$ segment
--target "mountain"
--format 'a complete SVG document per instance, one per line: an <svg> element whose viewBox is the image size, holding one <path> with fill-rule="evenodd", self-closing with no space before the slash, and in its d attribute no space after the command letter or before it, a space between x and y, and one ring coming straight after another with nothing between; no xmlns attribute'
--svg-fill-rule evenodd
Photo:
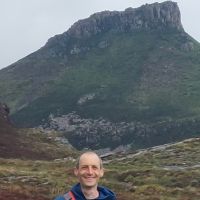
<svg viewBox="0 0 200 200"><path fill-rule="evenodd" d="M78 21L68 30L62 34L50 38L44 47L4 69L0 70L0 101L7 103L11 109L11 116L16 125L26 127L40 127L62 131L71 143L78 149L87 148L99 149L104 148L115 148L121 145L131 144L131 148L147 147L194 136L199 136L200 124L200 83L200 44L187 34L182 27L179 8L175 2L167 1L162 3L147 4L135 9L129 8L121 12L116 11L112 12L106 11L94 14L88 18Z"/></svg>

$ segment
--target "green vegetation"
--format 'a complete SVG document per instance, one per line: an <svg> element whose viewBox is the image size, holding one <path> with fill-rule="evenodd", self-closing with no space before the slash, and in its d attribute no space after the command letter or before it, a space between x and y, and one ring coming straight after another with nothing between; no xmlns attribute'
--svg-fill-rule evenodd
<svg viewBox="0 0 200 200"><path fill-rule="evenodd" d="M191 39L187 39L178 32L155 32L145 32L117 34L109 33L91 38L87 41L81 42L91 50L70 57L66 67L67 67L51 86L46 95L39 97L27 106L14 114L13 117L18 124L31 126L41 124L43 119L47 119L50 113L59 114L63 114L76 111L84 117L90 117L95 118L102 117L107 118L113 121L132 121L134 120L145 121L150 119L156 121L171 118L176 119L184 116L199 115L199 90L199 78L200 74L199 69L199 44L194 42L194 49L188 52L181 49L181 45L185 42L193 41ZM95 98L81 106L76 103L84 94L95 94ZM109 46L103 49L97 48L98 43L102 41L108 41Z"/></svg>
<svg viewBox="0 0 200 200"><path fill-rule="evenodd" d="M194 115L199 115L199 79L200 74L199 69L200 58L199 60L200 47L198 43L194 41L187 35L176 31L161 32L155 31L141 31L133 33L123 33L119 34L110 32L100 35L94 36L88 40L82 40L75 42L89 50L69 57L68 61L59 76L55 73L55 77L44 85L33 92L30 102L21 109L11 106L14 104L19 104L26 95L26 91L33 89L35 83L25 78L19 80L12 77L7 77L7 81L2 79L6 83L0 84L4 93L2 95L10 105L13 110L20 109L12 115L15 120L19 125L32 126L41 124L43 119L47 119L50 113L59 114L64 114L72 111L76 111L86 117L104 117L114 121L130 121L134 120L145 121L151 119L155 121L170 118L176 119L183 116ZM78 100L84 95L95 93L95 98L83 105L77 105ZM189 51L185 51L181 49L182 45L189 42L193 43L193 49ZM107 41L109 47L103 48L98 48L98 44L102 41ZM40 70L40 77L45 80L48 76ZM11 85L15 85L14 89Z"/></svg>
<svg viewBox="0 0 200 200"><path fill-rule="evenodd" d="M200 58L200 45L183 31L171 30L157 31L159 30L139 30L134 32L121 33L109 31L105 33L98 34L87 39L83 38L79 39L69 39L68 44L65 48L55 43L53 47L46 46L22 61L20 68L20 63L13 67L0 73L0 80L1 98L11 106L12 115L12 119L18 126L29 127L36 127L42 124L48 123L48 119L51 113L54 116L61 116L74 112L84 119L97 119L102 118L113 123L130 122L142 124L137 129L124 131L120 137L123 144L133 143L134 148L139 148L166 143L166 142L175 141L189 137L199 136L200 106L200 72L199 68ZM114 145L109 147L113 148L120 144L112 141L112 137L104 139L109 143ZM91 95L92 98L79 103L86 95ZM103 147L108 147L107 144L99 142L97 146ZM65 136L69 138L75 134L66 132ZM79 48L79 52L71 54L75 47ZM108 45L102 47L98 46L103 42ZM15 73L17 66L19 67L18 71ZM76 135L72 140L77 140ZM107 135L113 135L109 131Z"/></svg>

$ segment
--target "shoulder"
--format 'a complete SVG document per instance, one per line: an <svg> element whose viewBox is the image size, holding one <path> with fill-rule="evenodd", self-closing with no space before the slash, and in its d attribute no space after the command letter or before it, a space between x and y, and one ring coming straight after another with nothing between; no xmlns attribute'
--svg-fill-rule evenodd
<svg viewBox="0 0 200 200"><path fill-rule="evenodd" d="M99 186L98 188L101 200L102 199L116 200L116 196L115 193L108 188L106 187Z"/></svg>
<svg viewBox="0 0 200 200"><path fill-rule="evenodd" d="M54 199L55 200L75 200L74 194L70 191L66 193L62 196L59 196Z"/></svg>

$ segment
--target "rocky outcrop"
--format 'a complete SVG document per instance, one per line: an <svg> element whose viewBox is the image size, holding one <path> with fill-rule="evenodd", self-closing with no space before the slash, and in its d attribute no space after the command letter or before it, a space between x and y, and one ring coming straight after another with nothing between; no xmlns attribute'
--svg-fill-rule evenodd
<svg viewBox="0 0 200 200"><path fill-rule="evenodd" d="M121 11L107 11L96 13L92 15L86 19L80 20L73 25L68 31L61 35L57 35L49 40L49 43L56 41L57 42L61 39L66 42L68 38L87 38L97 34L110 31L119 32L131 32L136 31L139 29L145 29L149 30L152 29L156 29L173 28L179 30L184 30L181 23L180 12L176 2L167 1L163 3L146 4L138 8L128 8L124 11L120 12Z"/></svg>
<svg viewBox="0 0 200 200"><path fill-rule="evenodd" d="M51 115L50 114L48 123L43 126L43 128L52 130L56 130L64 132L64 134L69 140L73 146L79 149L86 148L90 148L97 149L109 147L116 147L120 145L125 139L126 133L130 132L134 132L138 127L143 126L139 123L135 123L133 122L129 123L123 122L115 123L105 119L101 118L95 119L88 118L83 118L74 112L58 117Z"/></svg>
<svg viewBox="0 0 200 200"><path fill-rule="evenodd" d="M0 103L0 120L1 126L5 126L2 124L8 124L6 125L10 124L10 121L8 116L9 112L9 109L7 105L2 103Z"/></svg>
<svg viewBox="0 0 200 200"><path fill-rule="evenodd" d="M180 19L180 13L177 4L170 1L161 4L157 3L151 4L147 4L139 8L133 9L134 8L129 8L122 12L113 11L115 12L106 11L98 13L92 15L87 19L81 20L76 23L68 30L68 34L72 37L80 38L83 37L89 37L93 35L111 30L122 32L133 31L143 28L144 29L159 29L164 27L171 28L175 28L181 31L182 27Z"/></svg>
<svg viewBox="0 0 200 200"><path fill-rule="evenodd" d="M50 114L48 122L43 127L44 129L48 130L57 130L63 132L65 136L74 147L78 149L82 149L86 148L99 150L100 149L107 148L111 149L118 148L121 146L125 147L127 146L131 146L136 149L138 144L142 147L149 147L153 146L167 143L171 142L171 137L176 141L189 137L190 132L196 132L200 127L200 120L195 119L178 121L167 121L163 123L146 124L139 122L124 122L126 121L118 122L114 122L101 118L95 119L87 118L83 118L79 115L74 112L68 114L57 117Z"/></svg>

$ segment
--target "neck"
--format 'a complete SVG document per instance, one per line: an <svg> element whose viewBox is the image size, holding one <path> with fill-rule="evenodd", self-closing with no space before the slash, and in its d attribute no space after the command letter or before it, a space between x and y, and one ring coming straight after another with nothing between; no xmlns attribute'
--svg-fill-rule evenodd
<svg viewBox="0 0 200 200"><path fill-rule="evenodd" d="M82 188L82 191L86 199L94 199L98 197L99 195L99 191L98 193L97 187L92 187L94 188Z"/></svg>

